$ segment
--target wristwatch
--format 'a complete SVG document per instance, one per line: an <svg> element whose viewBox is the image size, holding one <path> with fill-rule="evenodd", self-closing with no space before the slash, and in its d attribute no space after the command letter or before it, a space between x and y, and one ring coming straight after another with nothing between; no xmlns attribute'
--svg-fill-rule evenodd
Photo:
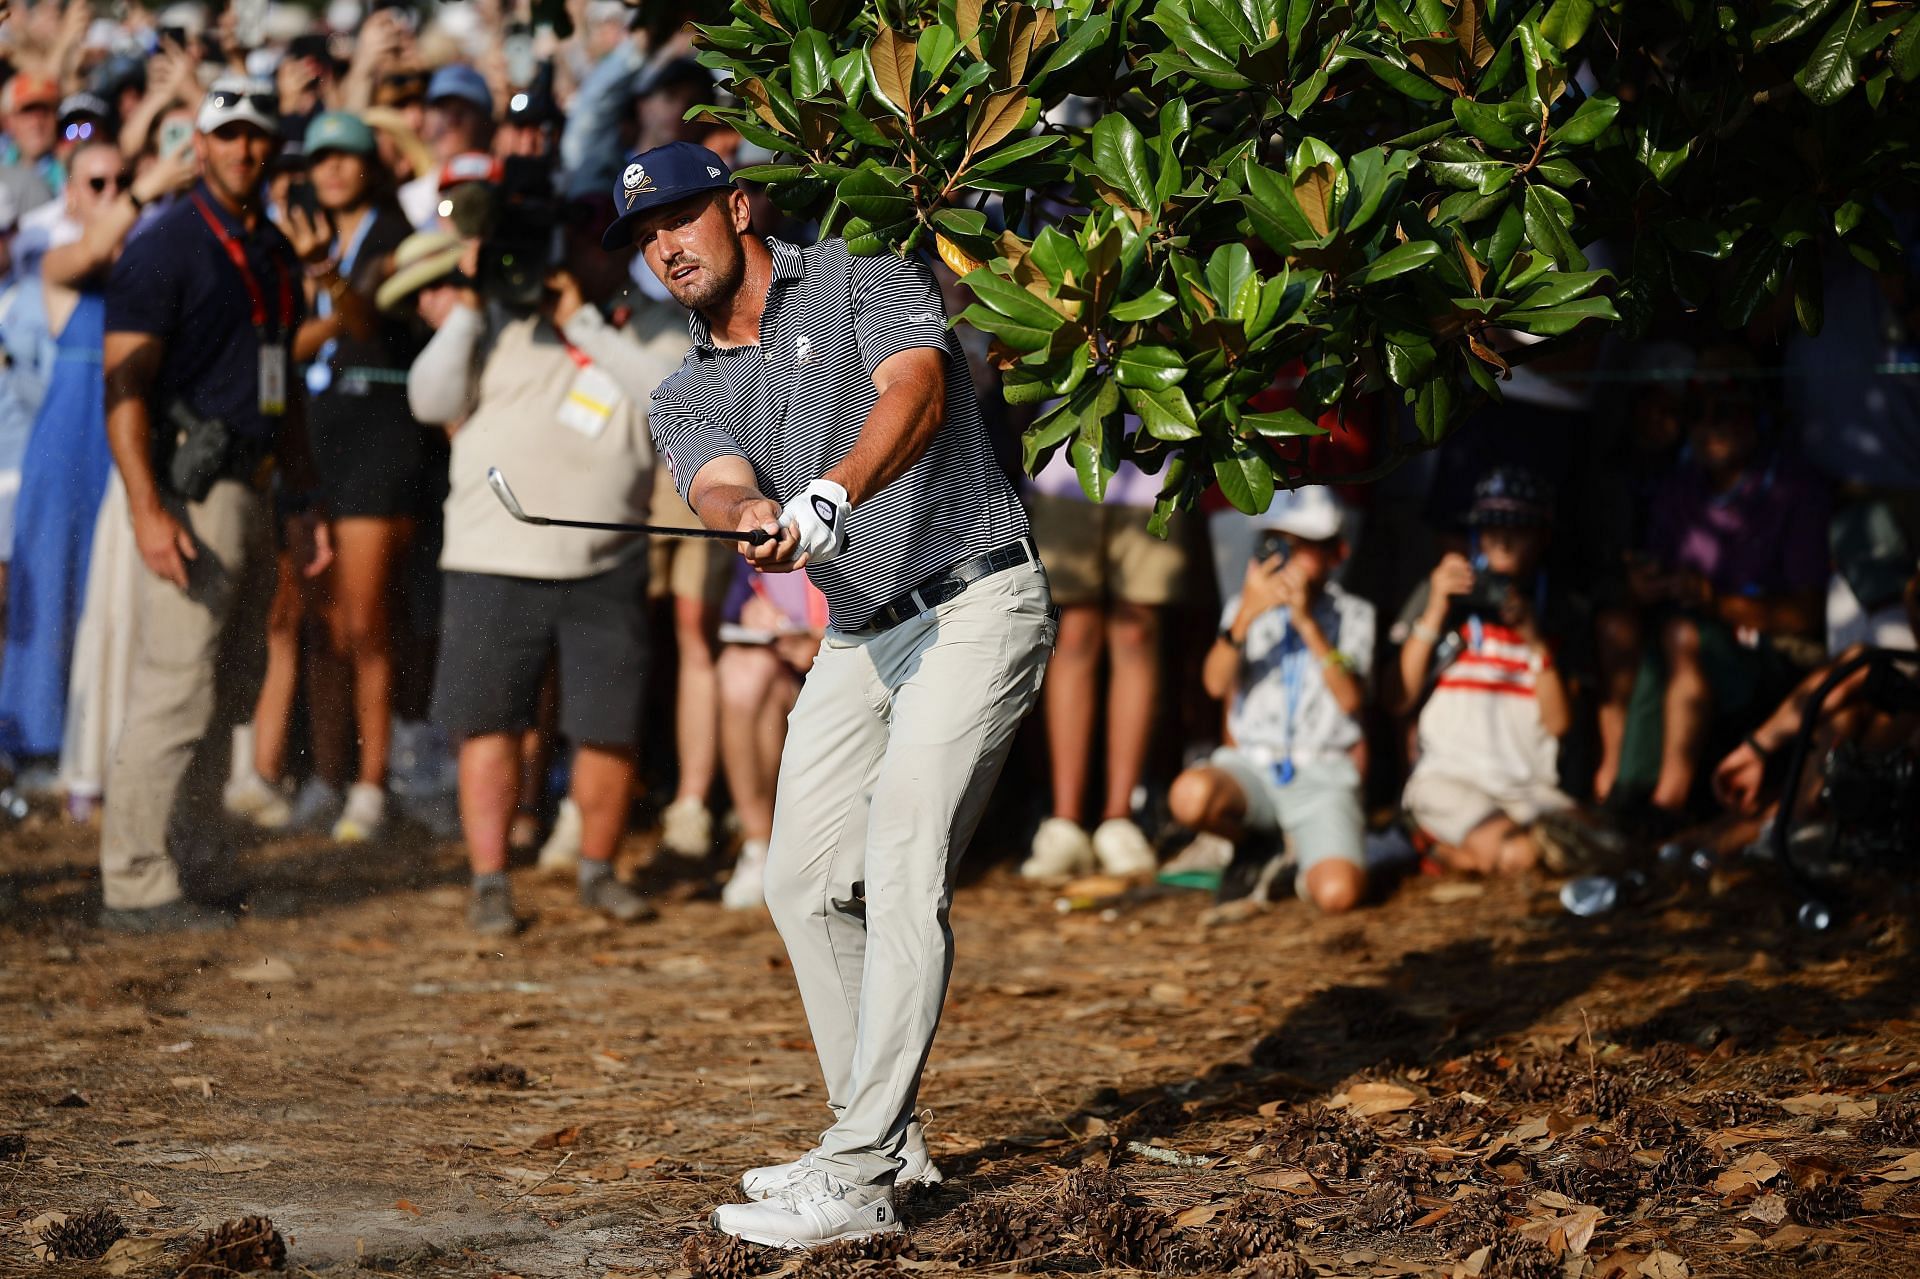
<svg viewBox="0 0 1920 1279"><path fill-rule="evenodd" d="M1227 643L1237 650L1243 650L1246 643L1245 638L1235 639L1232 633L1231 627L1224 627L1218 633L1218 639Z"/></svg>

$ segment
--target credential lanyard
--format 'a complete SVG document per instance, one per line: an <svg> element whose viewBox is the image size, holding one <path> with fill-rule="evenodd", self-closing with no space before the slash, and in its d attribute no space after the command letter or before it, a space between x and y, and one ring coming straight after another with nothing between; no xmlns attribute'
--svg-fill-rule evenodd
<svg viewBox="0 0 1920 1279"><path fill-rule="evenodd" d="M307 382L310 392L317 395L328 389L332 382L331 361L339 348L338 338L328 340L317 353L307 372ZM364 214L351 240L342 254L338 269L341 278L350 280L366 238L378 215L370 209ZM316 313L323 318L332 313L332 294L320 289L315 300Z"/></svg>
<svg viewBox="0 0 1920 1279"><path fill-rule="evenodd" d="M264 337L267 330L267 314L265 297L247 259L244 248L196 192L190 198L240 274L250 300L250 319L257 332ZM288 340L294 312L294 304L288 272L281 270L278 279L279 322L278 333L282 340Z"/></svg>
<svg viewBox="0 0 1920 1279"><path fill-rule="evenodd" d="M1285 710L1284 746L1280 760L1273 767L1275 779L1282 786L1292 783L1296 774L1293 752L1299 707L1303 692L1305 664L1309 654L1303 641L1289 619L1287 631L1282 641L1280 669Z"/></svg>

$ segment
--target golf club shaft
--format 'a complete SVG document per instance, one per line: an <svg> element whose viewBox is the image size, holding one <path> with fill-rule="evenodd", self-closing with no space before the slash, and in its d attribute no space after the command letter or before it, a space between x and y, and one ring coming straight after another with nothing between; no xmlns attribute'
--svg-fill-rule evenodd
<svg viewBox="0 0 1920 1279"><path fill-rule="evenodd" d="M521 521L534 525L577 528L672 537L743 541L758 546L772 539L765 530L731 531L679 528L629 523L601 522L523 515Z"/></svg>

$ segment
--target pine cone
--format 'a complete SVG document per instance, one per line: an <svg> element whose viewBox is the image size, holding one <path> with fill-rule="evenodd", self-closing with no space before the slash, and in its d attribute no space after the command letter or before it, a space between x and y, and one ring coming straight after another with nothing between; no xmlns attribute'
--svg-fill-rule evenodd
<svg viewBox="0 0 1920 1279"><path fill-rule="evenodd" d="M1920 1147L1920 1108L1910 1095L1896 1098L1886 1098L1881 1100L1874 1118L1862 1127L1859 1134L1862 1140L1875 1145L1907 1148ZM4 1146L0 1144L0 1155L5 1153Z"/></svg>
<svg viewBox="0 0 1920 1279"><path fill-rule="evenodd" d="M1702 1144L1690 1137L1682 1137L1669 1146L1653 1173L1653 1187L1660 1192L1692 1189L1704 1183L1711 1168L1711 1160L1707 1150Z"/></svg>
<svg viewBox="0 0 1920 1279"><path fill-rule="evenodd" d="M1072 1227L1078 1227L1094 1208L1112 1203L1125 1202L1130 1188L1126 1175L1112 1170L1083 1167L1072 1172L1059 1189L1056 1196L1057 1211L1062 1223Z"/></svg>
<svg viewBox="0 0 1920 1279"><path fill-rule="evenodd" d="M1088 1214L1085 1227L1087 1250L1104 1268L1160 1269L1177 1232L1169 1216L1153 1208L1123 1204L1107 1204Z"/></svg>
<svg viewBox="0 0 1920 1279"><path fill-rule="evenodd" d="M1284 1202L1268 1196L1247 1195L1238 1200L1215 1222L1215 1238L1222 1252L1235 1259L1252 1260L1281 1252L1298 1236L1298 1227L1286 1211Z"/></svg>
<svg viewBox="0 0 1920 1279"><path fill-rule="evenodd" d="M17 1159L24 1155L26 1148L26 1137L24 1133L12 1132L8 1133L0 1133L0 1159Z"/></svg>
<svg viewBox="0 0 1920 1279"><path fill-rule="evenodd" d="M1362 1200L1359 1211L1361 1218L1377 1229L1388 1230L1397 1229L1413 1219L1416 1214L1414 1201L1405 1188L1395 1182L1383 1181L1372 1186Z"/></svg>
<svg viewBox="0 0 1920 1279"><path fill-rule="evenodd" d="M127 1226L121 1217L108 1207L100 1206L48 1226L41 1234L41 1241L53 1258L60 1260L92 1260L103 1256L113 1244L127 1234Z"/></svg>
<svg viewBox="0 0 1920 1279"><path fill-rule="evenodd" d="M1189 1275L1218 1274L1231 1269L1235 1262L1220 1245L1216 1237L1194 1231L1178 1231L1164 1249L1160 1259L1159 1272L1166 1275Z"/></svg>
<svg viewBox="0 0 1920 1279"><path fill-rule="evenodd" d="M1616 1130L1642 1147L1670 1147L1686 1133L1686 1127L1672 1110L1654 1103L1637 1102L1629 1106L1616 1125Z"/></svg>
<svg viewBox="0 0 1920 1279"><path fill-rule="evenodd" d="M1691 1073L1698 1054L1684 1043L1668 1040L1655 1044L1642 1058L1644 1069L1668 1076L1683 1077Z"/></svg>
<svg viewBox="0 0 1920 1279"><path fill-rule="evenodd" d="M1576 1072L1565 1060L1557 1058L1536 1058L1516 1064L1507 1080L1507 1091L1527 1101L1547 1101L1563 1097L1577 1083L1582 1072Z"/></svg>
<svg viewBox="0 0 1920 1279"><path fill-rule="evenodd" d="M1446 1136L1468 1125L1478 1113L1479 1107L1456 1093L1430 1103L1415 1113L1409 1129L1410 1135L1417 1139L1432 1139Z"/></svg>
<svg viewBox="0 0 1920 1279"><path fill-rule="evenodd" d="M1487 1193L1451 1201L1447 1215L1437 1223L1435 1236L1445 1247L1462 1255L1469 1253L1485 1245L1508 1228L1508 1216L1497 1193Z"/></svg>
<svg viewBox="0 0 1920 1279"><path fill-rule="evenodd" d="M1774 1108L1771 1102L1747 1090L1725 1090L1708 1095L1700 1104L1702 1117L1715 1126L1736 1126L1751 1123L1766 1117Z"/></svg>
<svg viewBox="0 0 1920 1279"><path fill-rule="evenodd" d="M286 1254L284 1241L269 1219L263 1216L250 1216L222 1224L198 1239L190 1249L179 1272L179 1279L223 1279L230 1274L283 1268Z"/></svg>
<svg viewBox="0 0 1920 1279"><path fill-rule="evenodd" d="M1859 1215L1863 1207L1859 1193L1838 1181L1810 1185L1790 1192L1786 1199L1787 1213L1796 1221L1806 1226L1821 1227Z"/></svg>
<svg viewBox="0 0 1920 1279"><path fill-rule="evenodd" d="M1266 1138L1284 1162L1302 1163L1311 1147L1333 1143L1351 1152L1354 1159L1364 1159L1379 1143L1378 1135L1369 1125L1345 1115L1316 1106L1306 1111L1284 1114Z"/></svg>
<svg viewBox="0 0 1920 1279"><path fill-rule="evenodd" d="M1572 1088L1568 1090L1565 1101L1567 1111L1576 1115L1590 1113L1602 1119L1613 1118L1624 1110L1630 1098L1630 1090L1622 1079L1613 1072L1603 1070L1582 1075L1576 1079Z"/></svg>
<svg viewBox="0 0 1920 1279"><path fill-rule="evenodd" d="M1611 1214L1630 1212L1637 1204L1639 1196L1639 1167L1624 1146L1617 1145L1580 1155L1559 1159L1539 1169L1547 1187L1580 1202L1599 1206Z"/></svg>
<svg viewBox="0 0 1920 1279"><path fill-rule="evenodd" d="M487 1060L475 1064L456 1073L451 1079L458 1085L520 1090L531 1086L531 1076L525 1068L510 1062Z"/></svg>
<svg viewBox="0 0 1920 1279"><path fill-rule="evenodd" d="M1368 1168L1369 1175L1374 1178L1389 1181L1411 1192L1417 1192L1432 1189L1436 1176L1432 1160L1421 1150L1387 1148L1376 1154Z"/></svg>
<svg viewBox="0 0 1920 1279"><path fill-rule="evenodd" d="M841 1240L808 1250L796 1272L797 1279L853 1279L856 1274L878 1279L900 1273L894 1261L912 1251L908 1236L903 1231Z"/></svg>
<svg viewBox="0 0 1920 1279"><path fill-rule="evenodd" d="M1234 1272L1235 1279L1313 1279L1315 1272L1309 1263L1298 1252L1287 1251L1275 1253L1258 1258Z"/></svg>
<svg viewBox="0 0 1920 1279"><path fill-rule="evenodd" d="M1002 1200L973 1200L961 1206L955 1215L956 1231L954 1241L946 1251L946 1258L964 1268L970 1268L1032 1258L1046 1252L1057 1231L1043 1215L1014 1202Z"/></svg>
<svg viewBox="0 0 1920 1279"><path fill-rule="evenodd" d="M1491 1249L1481 1270L1481 1279L1560 1279L1562 1268L1550 1250L1541 1244L1511 1231L1496 1235L1490 1244Z"/></svg>
<svg viewBox="0 0 1920 1279"><path fill-rule="evenodd" d="M1339 1142L1329 1141L1315 1144L1304 1151L1301 1164L1311 1173L1322 1180L1349 1177L1354 1170L1355 1160L1347 1147Z"/></svg>
<svg viewBox="0 0 1920 1279"><path fill-rule="evenodd" d="M734 1237L714 1232L705 1232L688 1238L681 1248L681 1263L695 1279L746 1279L773 1270L785 1259L777 1250L758 1248Z"/></svg>

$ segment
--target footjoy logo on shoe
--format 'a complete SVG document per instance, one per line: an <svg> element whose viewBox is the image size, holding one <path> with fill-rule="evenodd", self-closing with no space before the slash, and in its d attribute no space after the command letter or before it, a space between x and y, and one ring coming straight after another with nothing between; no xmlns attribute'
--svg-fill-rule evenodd
<svg viewBox="0 0 1920 1279"><path fill-rule="evenodd" d="M887 1207L883 1204L877 1206L875 1218L876 1222L884 1224L888 1218Z"/></svg>

